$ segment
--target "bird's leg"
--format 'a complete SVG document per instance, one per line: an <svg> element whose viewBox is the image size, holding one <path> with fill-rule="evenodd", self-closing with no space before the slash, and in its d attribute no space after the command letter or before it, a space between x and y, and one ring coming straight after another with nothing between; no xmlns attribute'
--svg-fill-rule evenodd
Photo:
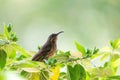
<svg viewBox="0 0 120 80"><path fill-rule="evenodd" d="M47 69L49 69L49 67L48 60L44 59L43 60L46 64L47 65Z"/></svg>
<svg viewBox="0 0 120 80"><path fill-rule="evenodd" d="M48 64L48 61L45 59L43 59L44 62Z"/></svg>

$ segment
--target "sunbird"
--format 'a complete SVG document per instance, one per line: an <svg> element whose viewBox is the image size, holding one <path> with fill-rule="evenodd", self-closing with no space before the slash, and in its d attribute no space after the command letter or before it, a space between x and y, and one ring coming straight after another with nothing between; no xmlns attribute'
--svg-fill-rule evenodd
<svg viewBox="0 0 120 80"><path fill-rule="evenodd" d="M57 43L56 45L57 41L57 36L61 33L63 33L63 31L61 31L57 33L52 33L48 38L46 42L40 49L37 54L34 55L32 59L32 61L42 61L46 60L51 57L53 56L57 49Z"/></svg>

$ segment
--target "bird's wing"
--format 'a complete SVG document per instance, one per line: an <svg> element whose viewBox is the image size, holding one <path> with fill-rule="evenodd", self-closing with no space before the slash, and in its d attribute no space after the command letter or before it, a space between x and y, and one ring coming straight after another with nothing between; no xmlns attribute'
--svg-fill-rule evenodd
<svg viewBox="0 0 120 80"><path fill-rule="evenodd" d="M37 54L33 56L32 60L35 61L41 61L46 58L48 54L51 50L51 45L49 44L50 45L45 45L41 48Z"/></svg>

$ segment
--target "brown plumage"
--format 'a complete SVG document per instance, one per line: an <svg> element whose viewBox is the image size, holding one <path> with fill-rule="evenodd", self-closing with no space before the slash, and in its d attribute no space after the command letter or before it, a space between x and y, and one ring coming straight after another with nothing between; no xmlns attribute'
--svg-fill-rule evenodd
<svg viewBox="0 0 120 80"><path fill-rule="evenodd" d="M55 52L57 49L56 43L57 41L57 36L61 33L63 33L63 31L56 33L50 35L47 41L38 52L38 53L33 56L32 60L35 61L43 61L44 59L48 59L49 57L53 56Z"/></svg>

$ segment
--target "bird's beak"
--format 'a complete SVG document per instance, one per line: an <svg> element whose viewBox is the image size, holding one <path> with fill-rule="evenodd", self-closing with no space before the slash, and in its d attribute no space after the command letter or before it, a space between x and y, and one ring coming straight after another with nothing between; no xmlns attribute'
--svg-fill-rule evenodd
<svg viewBox="0 0 120 80"><path fill-rule="evenodd" d="M56 34L59 35L59 34L64 32L65 31L61 31Z"/></svg>

